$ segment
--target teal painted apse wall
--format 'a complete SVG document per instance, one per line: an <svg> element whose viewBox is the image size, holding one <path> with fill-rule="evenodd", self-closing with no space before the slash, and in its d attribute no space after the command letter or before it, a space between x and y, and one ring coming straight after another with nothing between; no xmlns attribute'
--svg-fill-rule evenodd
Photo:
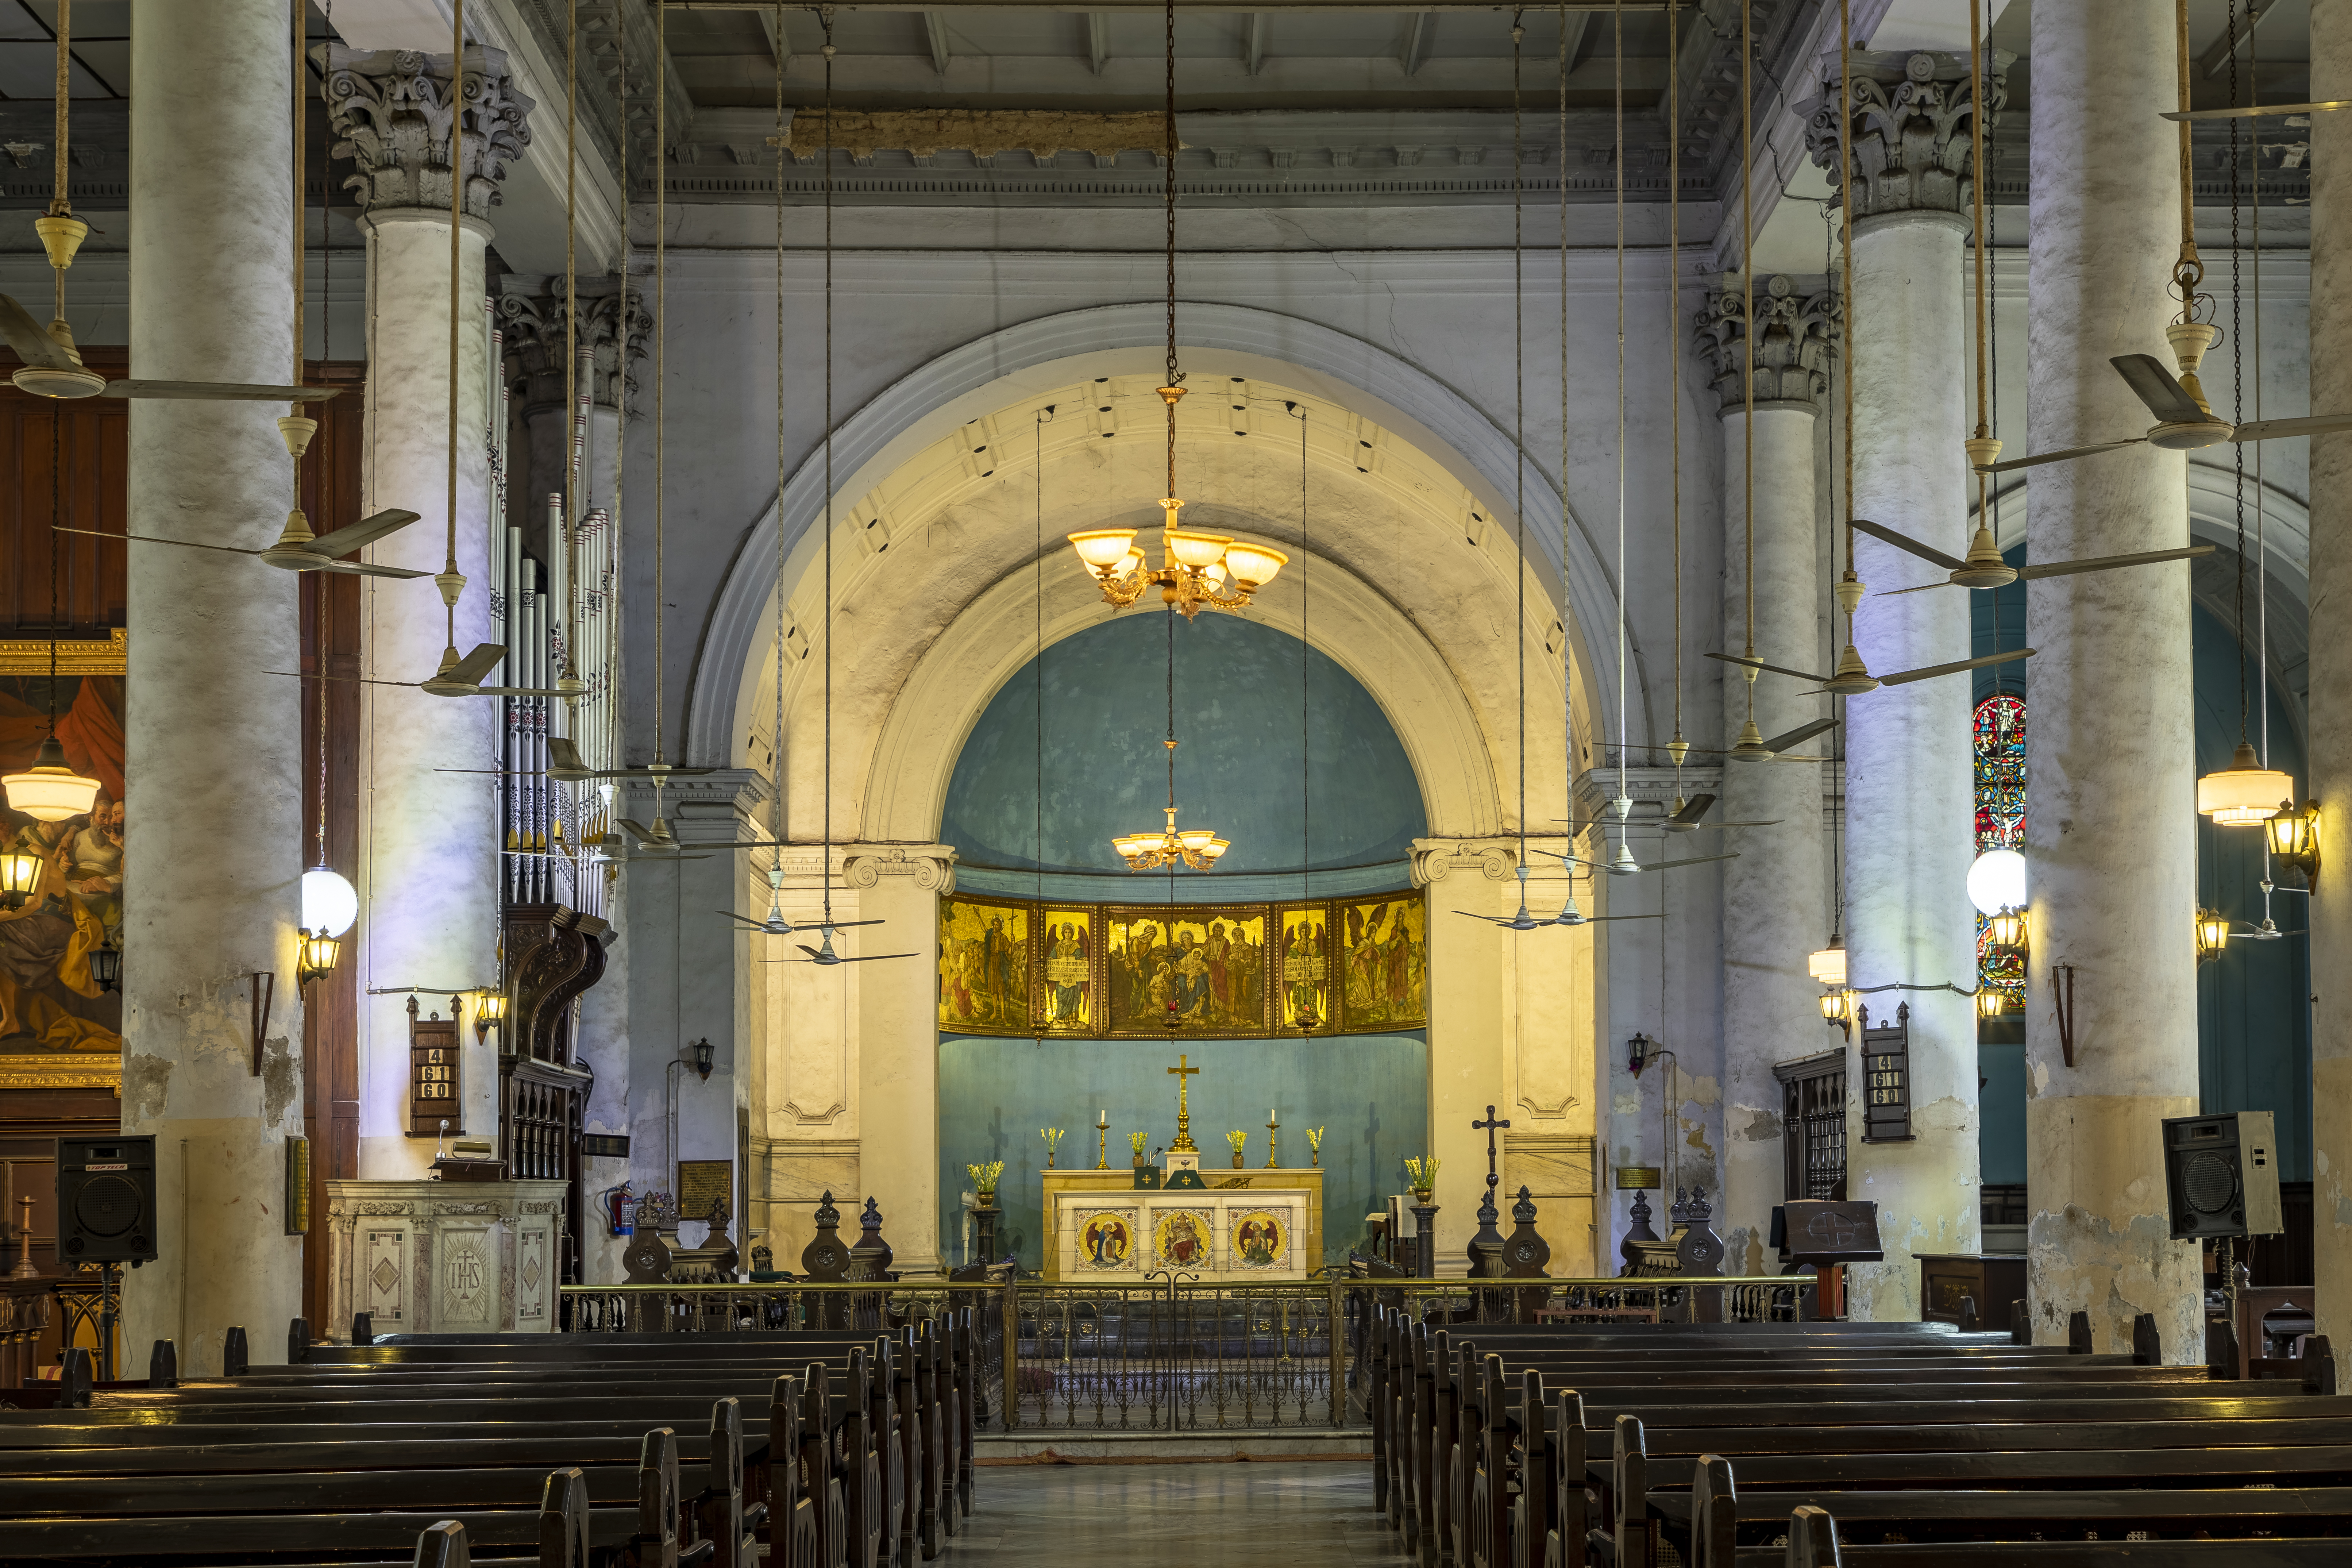
<svg viewBox="0 0 2352 1568"><path fill-rule="evenodd" d="M1397 862L1401 878L1411 840L1428 831L1417 779L1388 719L1361 684L1325 655L1246 617L1205 613L1191 623L1174 618L1178 826L1209 826L1232 842L1218 876L1300 870L1302 815L1311 807L1310 868ZM1155 902L1167 896L1165 878L1130 878L1109 845L1114 835L1159 827L1168 788L1165 749L1170 613L1137 609L1046 647L1042 657L1044 726L1040 760L1039 659L1033 658L998 690L961 748L945 798L940 835L967 865L1029 870L1104 872L1127 885L1100 896ZM1306 660L1311 803L1301 801L1301 654ZM1180 878L1177 897L1216 897L1213 878ZM1039 855L1039 777L1044 778L1043 852Z"/></svg>
<svg viewBox="0 0 2352 1568"><path fill-rule="evenodd" d="M1043 1126L1066 1128L1057 1165L1095 1165L1097 1113L1108 1110L1111 1164L1129 1168L1129 1131L1148 1132L1147 1152L1161 1150L1176 1136L1175 1043L943 1037L940 1045L940 1225L943 1256L963 1262L961 1193L972 1186L966 1165L1002 1159L1000 1205L1006 1210L998 1251L1016 1250L1024 1268L1043 1266ZM1324 1127L1325 1259L1339 1262L1365 1237L1363 1217L1404 1186L1403 1159L1424 1152L1429 1115L1426 1037L1418 1033L1282 1040L1193 1040L1181 1045L1201 1074L1190 1079L1192 1134L1207 1171L1231 1168L1224 1131L1238 1128L1250 1133L1244 1159L1252 1171L1265 1163L1267 1110L1281 1113L1280 1154L1284 1167L1308 1163L1306 1128ZM1475 1204L1475 1173L1441 1172L1439 1201Z"/></svg>

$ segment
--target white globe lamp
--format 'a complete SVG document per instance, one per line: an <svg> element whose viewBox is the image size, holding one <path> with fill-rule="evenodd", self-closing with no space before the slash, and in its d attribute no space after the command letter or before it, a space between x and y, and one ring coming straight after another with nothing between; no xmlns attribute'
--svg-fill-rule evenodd
<svg viewBox="0 0 2352 1568"><path fill-rule="evenodd" d="M305 931L339 939L354 923L358 910L358 900L352 885L343 877L322 865L305 871L300 880L301 910L300 924Z"/></svg>
<svg viewBox="0 0 2352 1568"><path fill-rule="evenodd" d="M1977 911L1989 917L2025 907L2028 899L2026 858L2017 850L2002 848L1984 852L1975 859L1967 877L1967 892Z"/></svg>

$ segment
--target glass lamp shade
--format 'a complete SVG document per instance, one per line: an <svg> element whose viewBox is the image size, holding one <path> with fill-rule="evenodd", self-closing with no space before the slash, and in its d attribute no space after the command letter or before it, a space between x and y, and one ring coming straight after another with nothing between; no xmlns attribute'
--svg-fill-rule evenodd
<svg viewBox="0 0 2352 1568"><path fill-rule="evenodd" d="M1179 564L1191 568L1203 570L1220 560L1232 542L1228 537L1172 529L1164 532L1164 544L1169 554Z"/></svg>
<svg viewBox="0 0 2352 1568"><path fill-rule="evenodd" d="M1203 850L1215 837L1213 830L1194 828L1179 831L1178 839L1184 848L1197 852Z"/></svg>
<svg viewBox="0 0 2352 1568"><path fill-rule="evenodd" d="M1213 863L1230 849L1230 842L1220 838L1212 837L1207 844L1202 847L1200 853Z"/></svg>
<svg viewBox="0 0 2352 1568"><path fill-rule="evenodd" d="M0 776L11 809L40 821L57 822L89 813L100 787L99 780L75 774L68 765L60 743L53 736L44 741L30 771Z"/></svg>
<svg viewBox="0 0 2352 1568"><path fill-rule="evenodd" d="M1979 1016L1988 1018L2000 1016L2007 1009L2007 996L1999 989L1989 986L1979 990L1976 1000Z"/></svg>
<svg viewBox="0 0 2352 1568"><path fill-rule="evenodd" d="M2219 826L2259 826L2273 816L2294 795L2294 781L2287 773L2263 768L2252 744L2240 742L2230 768L2203 775L2197 783L2197 810Z"/></svg>
<svg viewBox="0 0 2352 1568"><path fill-rule="evenodd" d="M1845 1017L1845 996L1843 989L1832 989L1824 992L1819 999L1819 1007L1825 1021L1832 1024L1841 1023Z"/></svg>
<svg viewBox="0 0 2352 1568"><path fill-rule="evenodd" d="M2221 955L2230 935L2230 921L2226 916L2213 910L2200 908L2197 913L2195 927L2197 958L2200 963Z"/></svg>
<svg viewBox="0 0 2352 1568"><path fill-rule="evenodd" d="M1223 590L1229 576L1225 563L1223 560L1212 563L1202 570L1202 576L1213 589Z"/></svg>
<svg viewBox="0 0 2352 1568"><path fill-rule="evenodd" d="M1244 542L1236 542L1226 547L1223 562L1234 577L1246 586L1255 588L1272 581L1287 561L1286 554L1269 547Z"/></svg>
<svg viewBox="0 0 2352 1568"><path fill-rule="evenodd" d="M1113 569L1113 575L1123 578L1133 574L1143 567L1146 558L1141 551L1130 548Z"/></svg>
<svg viewBox="0 0 2352 1568"><path fill-rule="evenodd" d="M2004 910L1988 918L1988 929L1995 946L2014 951L2025 945L2027 920L2023 911L2013 908Z"/></svg>
<svg viewBox="0 0 2352 1568"><path fill-rule="evenodd" d="M2000 848L1979 854L1970 867L1966 882L1969 897L1979 913L1993 917L2005 910L2022 909L2027 903L2027 867L2024 856L2014 849Z"/></svg>
<svg viewBox="0 0 2352 1568"><path fill-rule="evenodd" d="M305 872L300 880L301 905L300 922L302 929L339 939L354 922L359 909L355 889L347 879L321 864Z"/></svg>
<svg viewBox="0 0 2352 1568"><path fill-rule="evenodd" d="M1847 956L1842 943L1833 941L1831 945L1809 954L1809 975L1816 982L1827 986L1843 987L1847 980Z"/></svg>
<svg viewBox="0 0 2352 1568"><path fill-rule="evenodd" d="M2281 810L2266 820L2264 826L2270 854L2280 864L2304 871L2307 884L2315 881L2320 860L2318 838L2318 802L2311 801L2298 808L2290 802L2284 804Z"/></svg>
<svg viewBox="0 0 2352 1568"><path fill-rule="evenodd" d="M304 935L300 942L298 964L298 984L323 977L332 972L339 955L340 944L334 936L314 931Z"/></svg>
<svg viewBox="0 0 2352 1568"><path fill-rule="evenodd" d="M507 1009L507 998L503 992L485 991L478 998L476 1019L478 1026L494 1025L503 1021Z"/></svg>
<svg viewBox="0 0 2352 1568"><path fill-rule="evenodd" d="M1097 572L1115 566L1131 552L1131 545L1137 531L1130 529L1108 529L1073 532L1066 537L1087 568Z"/></svg>
<svg viewBox="0 0 2352 1568"><path fill-rule="evenodd" d="M101 992L113 993L120 992L122 952L110 942L88 953L90 976Z"/></svg>
<svg viewBox="0 0 2352 1568"><path fill-rule="evenodd" d="M37 890L41 880L44 862L39 855L8 852L0 854L0 907L18 908Z"/></svg>

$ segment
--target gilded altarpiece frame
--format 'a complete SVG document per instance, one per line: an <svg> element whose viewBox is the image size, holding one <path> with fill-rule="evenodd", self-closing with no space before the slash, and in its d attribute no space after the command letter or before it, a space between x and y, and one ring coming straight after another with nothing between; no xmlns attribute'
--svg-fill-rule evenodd
<svg viewBox="0 0 2352 1568"><path fill-rule="evenodd" d="M1420 892L1402 891L1370 898L1230 904L1132 904L1034 901L960 893L940 900L938 1027L952 1034L1128 1039L1260 1038L1417 1029L1427 1023L1427 905ZM1312 1024L1300 1027L1300 1004L1310 1005Z"/></svg>

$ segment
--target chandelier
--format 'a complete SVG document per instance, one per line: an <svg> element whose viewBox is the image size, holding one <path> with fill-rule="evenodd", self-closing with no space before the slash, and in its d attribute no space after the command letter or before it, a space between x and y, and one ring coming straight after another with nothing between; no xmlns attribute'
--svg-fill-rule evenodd
<svg viewBox="0 0 2352 1568"><path fill-rule="evenodd" d="M1289 557L1278 550L1215 534L1182 529L1178 516L1184 502L1175 496L1176 407L1186 393L1178 359L1175 332L1175 162L1179 145L1175 121L1173 3L1169 7L1164 123L1163 192L1165 216L1166 299L1166 384L1157 389L1166 407L1166 494L1158 502L1165 513L1160 565L1151 569L1133 542L1139 530L1111 528L1072 532L1067 538L1108 603L1120 609L1133 605L1153 585L1160 587L1161 601L1191 619L1203 607L1234 611L1248 605L1255 591L1273 580Z"/></svg>

